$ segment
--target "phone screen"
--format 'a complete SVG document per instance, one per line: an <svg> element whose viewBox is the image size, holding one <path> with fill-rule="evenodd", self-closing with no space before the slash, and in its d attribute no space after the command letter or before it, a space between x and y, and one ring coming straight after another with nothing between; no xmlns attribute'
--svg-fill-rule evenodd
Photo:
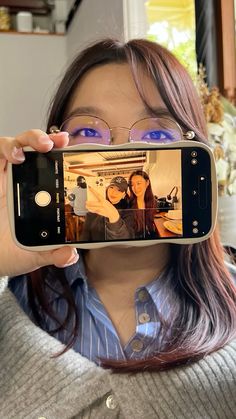
<svg viewBox="0 0 236 419"><path fill-rule="evenodd" d="M212 226L211 195L211 167L209 153L196 145L196 147L151 149L113 150L83 150L79 151L55 150L45 154L34 152L26 152L26 159L24 163L13 166L13 181L15 234L17 241L26 246L107 242L168 239L173 238L179 239L183 238L202 237L208 233Z"/></svg>

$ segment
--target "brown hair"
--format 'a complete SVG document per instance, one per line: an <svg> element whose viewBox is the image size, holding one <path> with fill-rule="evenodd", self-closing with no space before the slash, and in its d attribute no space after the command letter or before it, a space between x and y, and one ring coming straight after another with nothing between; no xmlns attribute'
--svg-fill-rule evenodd
<svg viewBox="0 0 236 419"><path fill-rule="evenodd" d="M174 271L172 287L180 304L177 309L174 300L171 305L170 323L160 350L153 354L150 358L139 361L130 360L123 362L103 360L103 367L111 367L115 370L121 371L158 370L170 368L179 364L193 361L220 348L236 336L236 292L235 287L224 263L224 253L216 230L208 240L192 245L171 245L171 266ZM197 93L187 72L174 56L164 48L157 44L144 40L132 40L125 44L110 39L106 39L91 46L79 54L67 71L59 87L52 104L48 122L48 128L52 125L60 125L66 117L69 104L77 85L85 73L96 66L112 63L128 63L132 72L137 88L146 107L155 115L155 111L147 101L142 84L142 75L144 71L153 80L167 108L172 116L181 126L185 130L192 130L198 135L196 139L205 142L207 134L204 116ZM68 309L64 321L60 322L62 328L74 321L74 327L71 327L71 339L68 343L66 349L73 345L75 340L78 321L72 294L61 271L60 277L56 280L60 281L63 295L68 304ZM37 300L42 310L55 318L58 313L51 313L48 305L46 291L42 285L36 288L39 272L34 272L29 283L31 290L31 302L33 306ZM40 277L40 282L45 281L45 274ZM37 318L39 325L41 320L37 310ZM163 322L162 329L166 328ZM156 339L161 339L159 334Z"/></svg>

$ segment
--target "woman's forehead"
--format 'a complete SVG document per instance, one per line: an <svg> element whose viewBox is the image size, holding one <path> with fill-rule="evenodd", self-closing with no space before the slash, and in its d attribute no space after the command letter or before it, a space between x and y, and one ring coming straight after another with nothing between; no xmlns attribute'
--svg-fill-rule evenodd
<svg viewBox="0 0 236 419"><path fill-rule="evenodd" d="M117 186L113 185L109 185L108 187L108 191L110 189L112 189L116 191L121 192L119 188Z"/></svg>
<svg viewBox="0 0 236 419"><path fill-rule="evenodd" d="M131 180L134 181L132 180L137 181L143 180L144 181L145 181L144 177L140 175L134 175Z"/></svg>
<svg viewBox="0 0 236 419"><path fill-rule="evenodd" d="M81 79L74 93L70 106L69 112L72 112L78 108L94 108L97 115L106 120L106 116L114 111L114 120L116 114L122 110L124 114L128 112L129 117L141 118L147 116L147 110L141 98L134 81L130 68L128 64L114 64L116 63L99 66L88 71ZM164 103L152 79L145 74L141 74L142 88L148 101L152 108L165 107Z"/></svg>

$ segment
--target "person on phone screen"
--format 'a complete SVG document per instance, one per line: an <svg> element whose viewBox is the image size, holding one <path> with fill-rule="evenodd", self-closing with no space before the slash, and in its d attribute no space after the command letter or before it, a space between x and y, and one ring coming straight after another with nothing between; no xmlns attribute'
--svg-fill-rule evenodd
<svg viewBox="0 0 236 419"><path fill-rule="evenodd" d="M86 206L87 194L87 186L86 181L84 176L78 176L76 181L78 185L71 190L69 191L67 196L68 200L74 211L74 214L80 216L85 216L87 212Z"/></svg>
<svg viewBox="0 0 236 419"><path fill-rule="evenodd" d="M106 39L89 46L76 57L64 75L52 103L46 131L31 129L14 137L0 137L0 275L4 277L0 283L0 416L5 419L14 418L123 418L148 419L161 418L234 418L236 410L235 384L236 368L236 291L234 279L235 268L225 263L223 250L216 228L209 239L193 244L148 243L135 248L131 242L117 246L107 243L103 247L80 251L68 246L42 251L27 251L17 246L10 233L6 194L6 172L7 162L18 164L24 161L23 147L28 146L44 154L54 147L64 147L68 144L96 143L114 146L129 142L168 143L194 137L194 141L207 143L207 128L199 96L186 70L170 52L156 43L146 40L131 40L126 43ZM61 132L49 131L53 125L59 128Z"/></svg>
<svg viewBox="0 0 236 419"><path fill-rule="evenodd" d="M154 218L156 211L156 202L152 190L150 179L147 173L141 170L138 170L133 172L130 176L129 181L130 195L131 207L134 209L135 237L141 239L154 239L159 236L158 231L155 225Z"/></svg>
<svg viewBox="0 0 236 419"><path fill-rule="evenodd" d="M92 241L92 242L108 240L121 240L134 238L134 230L133 213L129 208L129 198L127 192L128 188L128 184L125 178L121 176L116 176L111 181L106 190L106 199L101 196L94 189L90 188L94 196L94 201L87 201L86 207L88 211L85 221L81 237L81 241Z"/></svg>
<svg viewBox="0 0 236 419"><path fill-rule="evenodd" d="M78 176L76 180L77 185L73 189L69 190L66 197L69 204L66 204L65 209L66 233L66 238L68 242L72 241L79 241L82 233L86 214L87 212L86 206L87 194L87 186L86 181L84 176Z"/></svg>

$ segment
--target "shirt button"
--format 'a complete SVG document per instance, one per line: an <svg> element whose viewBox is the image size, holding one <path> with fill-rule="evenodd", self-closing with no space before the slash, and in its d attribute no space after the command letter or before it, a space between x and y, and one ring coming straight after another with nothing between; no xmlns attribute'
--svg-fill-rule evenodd
<svg viewBox="0 0 236 419"><path fill-rule="evenodd" d="M106 405L108 409L114 410L117 406L117 402L114 397L113 395L109 395L106 400Z"/></svg>
<svg viewBox="0 0 236 419"><path fill-rule="evenodd" d="M148 322L150 321L150 317L148 313L141 313L139 316L139 322L143 324Z"/></svg>
<svg viewBox="0 0 236 419"><path fill-rule="evenodd" d="M149 295L147 291L148 290L143 289L139 291L138 294L139 301L144 302L145 302L149 299Z"/></svg>
<svg viewBox="0 0 236 419"><path fill-rule="evenodd" d="M131 346L134 352L140 352L143 348L144 345L142 341L137 339L136 339L131 342Z"/></svg>

